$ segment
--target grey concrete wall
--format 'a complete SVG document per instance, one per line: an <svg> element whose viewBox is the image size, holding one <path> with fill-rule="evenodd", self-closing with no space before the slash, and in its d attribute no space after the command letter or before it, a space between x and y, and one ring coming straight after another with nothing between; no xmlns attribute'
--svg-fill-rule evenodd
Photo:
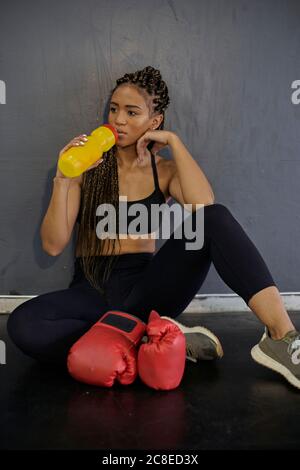
<svg viewBox="0 0 300 470"><path fill-rule="evenodd" d="M300 78L300 2L296 0L187 0L166 1L100 0L21 1L11 0L0 3L0 79L6 84L6 102L0 105L0 191L0 294L39 294L67 287L72 275L75 239L60 256L53 258L42 251L39 235L39 228L50 199L52 183L59 151L75 134L88 133L104 121L108 94L118 77L149 65L159 68L169 87L171 102L167 112L165 128L177 132L211 182L218 202L227 206L245 229L265 259L281 291L299 291L300 249L299 189L300 167L300 105L291 103L292 82ZM212 267L199 293L232 293Z"/></svg>

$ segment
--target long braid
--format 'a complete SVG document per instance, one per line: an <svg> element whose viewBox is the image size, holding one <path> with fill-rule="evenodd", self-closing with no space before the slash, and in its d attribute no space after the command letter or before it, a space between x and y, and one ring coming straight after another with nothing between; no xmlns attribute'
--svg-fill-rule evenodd
<svg viewBox="0 0 300 470"><path fill-rule="evenodd" d="M118 168L115 145L108 151L103 154L103 162L95 168L84 173L81 196L81 217L77 241L77 247L79 247L81 254L82 268L86 277L93 286L105 296L104 282L109 278L114 264L117 260L120 252L120 244L118 231L116 234L116 239L112 239L112 248L110 252L104 253L104 247L103 240L98 238L96 234L96 210L98 206L103 203L110 203L115 207L117 220L119 220L119 195ZM161 76L160 71L150 66L134 73L126 74L121 78L115 81L117 84L110 94L111 97L117 88L123 84L130 84L135 85L144 98L148 106L150 117L156 114L164 114L165 110L168 106L170 101L168 94L168 88ZM164 129L164 118L158 129ZM116 240L119 245L119 249L118 254L116 251ZM154 143L148 145L149 151ZM110 254L115 256L101 256Z"/></svg>

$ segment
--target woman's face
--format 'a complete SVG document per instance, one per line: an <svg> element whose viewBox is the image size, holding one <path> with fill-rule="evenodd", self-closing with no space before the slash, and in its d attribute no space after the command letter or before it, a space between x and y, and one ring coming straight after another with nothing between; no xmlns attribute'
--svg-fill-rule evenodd
<svg viewBox="0 0 300 470"><path fill-rule="evenodd" d="M149 110L144 99L134 87L129 85L122 85L116 89L111 98L109 112L108 123L115 127L119 133L120 131L125 133L124 135L120 134L117 145L122 147L132 145L148 130L156 127L154 121L158 120L155 118L149 119Z"/></svg>

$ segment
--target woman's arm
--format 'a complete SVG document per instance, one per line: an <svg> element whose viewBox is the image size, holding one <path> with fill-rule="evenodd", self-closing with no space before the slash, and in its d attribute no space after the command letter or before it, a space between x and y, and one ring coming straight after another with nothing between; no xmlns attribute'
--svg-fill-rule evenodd
<svg viewBox="0 0 300 470"><path fill-rule="evenodd" d="M170 132L170 138L167 140L171 148L176 167L169 184L169 194L176 199L176 195L181 195L182 201L178 201L185 204L192 204L192 211L196 210L196 204L202 204L206 205L214 203L214 194L212 188L205 175L198 164L190 154L181 140L176 134Z"/></svg>
<svg viewBox="0 0 300 470"><path fill-rule="evenodd" d="M80 179L72 180L67 178L56 176L53 180L53 189L51 199L40 229L40 234L43 248L50 256L57 256L62 252L69 241L73 230L80 207L81 185Z"/></svg>

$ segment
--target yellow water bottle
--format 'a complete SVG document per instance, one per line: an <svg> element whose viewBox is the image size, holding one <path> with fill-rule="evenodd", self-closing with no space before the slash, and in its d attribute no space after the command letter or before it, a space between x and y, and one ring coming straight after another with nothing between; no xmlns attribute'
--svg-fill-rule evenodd
<svg viewBox="0 0 300 470"><path fill-rule="evenodd" d="M103 124L88 135L87 138L88 139L83 147L71 147L62 154L58 162L59 170L67 177L71 178L79 176L102 156L103 152L107 152L118 140L118 134L116 129L112 126L108 124Z"/></svg>

